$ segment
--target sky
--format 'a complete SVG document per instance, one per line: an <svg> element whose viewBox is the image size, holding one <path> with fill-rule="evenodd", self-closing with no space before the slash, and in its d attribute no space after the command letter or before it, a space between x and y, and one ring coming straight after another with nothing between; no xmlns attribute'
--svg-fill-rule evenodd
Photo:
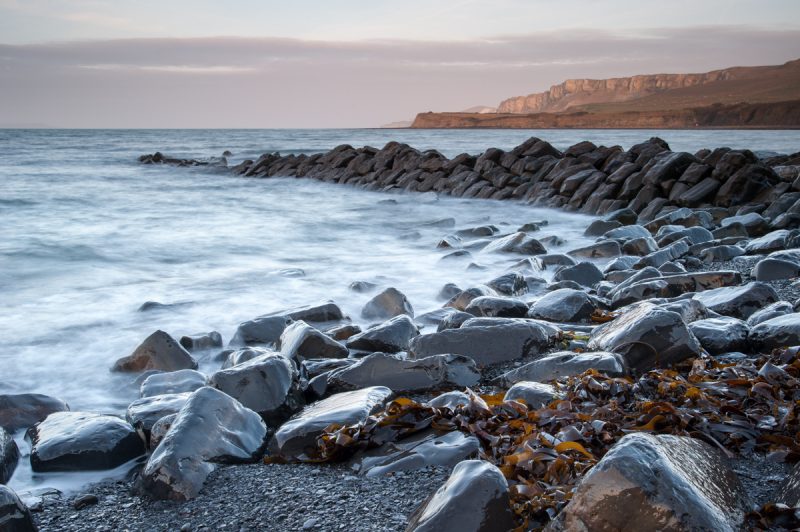
<svg viewBox="0 0 800 532"><path fill-rule="evenodd" d="M0 126L103 127L375 127L392 121L410 120L421 111L457 111L478 105L494 106L507 97L542 91L568 78L601 78L650 73L700 72L732 66L779 64L800 57L800 0L671 0L659 3L636 0L369 0L225 0L0 0Z"/></svg>

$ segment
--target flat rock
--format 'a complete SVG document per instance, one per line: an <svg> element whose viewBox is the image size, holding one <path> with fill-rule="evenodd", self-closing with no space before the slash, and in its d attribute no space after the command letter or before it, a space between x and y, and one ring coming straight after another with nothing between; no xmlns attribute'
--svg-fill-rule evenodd
<svg viewBox="0 0 800 532"><path fill-rule="evenodd" d="M751 282L740 286L716 288L697 293L692 297L703 303L708 309L723 315L746 319L756 311L781 299L774 288L762 282Z"/></svg>
<svg viewBox="0 0 800 532"><path fill-rule="evenodd" d="M534 410L542 408L558 398L559 395L553 385L540 382L526 381L520 381L511 386L504 396L504 401L515 401L523 403L527 405L529 409Z"/></svg>
<svg viewBox="0 0 800 532"><path fill-rule="evenodd" d="M400 315L360 333L350 337L347 341L347 348L375 352L394 353L407 350L412 338L419 335L419 330L412 320L406 315Z"/></svg>
<svg viewBox="0 0 800 532"><path fill-rule="evenodd" d="M762 349L767 350L779 347L800 345L800 313L793 313L776 317L762 322L751 329L749 338L752 343Z"/></svg>
<svg viewBox="0 0 800 532"><path fill-rule="evenodd" d="M208 474L214 469L214 463L239 463L253 461L260 457L268 429L259 415L241 405L237 400L214 388L204 387L194 391L173 421L169 430L153 452L141 474L140 485L144 492L156 499L187 500L197 495L202 487Z"/></svg>
<svg viewBox="0 0 800 532"><path fill-rule="evenodd" d="M167 394L174 394L187 392L191 392L198 389L206 384L206 376L198 371L189 369L184 369L173 372L159 373L148 376L142 383L140 387L140 396L142 398Z"/></svg>
<svg viewBox="0 0 800 532"><path fill-rule="evenodd" d="M315 455L317 438L330 424L348 425L361 422L383 406L393 393L388 387L376 386L349 392L339 393L308 406L285 423L276 431L269 443L270 454L279 456L287 460L296 460L300 461L312 459Z"/></svg>
<svg viewBox="0 0 800 532"><path fill-rule="evenodd" d="M158 330L145 339L129 356L121 358L115 362L112 370L124 372L140 372L149 370L174 371L182 369L197 369L197 361L174 339L164 331Z"/></svg>
<svg viewBox="0 0 800 532"><path fill-rule="evenodd" d="M695 321L689 324L689 328L699 341L703 348L712 354L720 354L729 352L746 350L749 327L745 322L736 318L722 316L718 318L712 318Z"/></svg>
<svg viewBox="0 0 800 532"><path fill-rule="evenodd" d="M0 529L4 532L35 532L38 530L32 517L30 511L11 488L0 484Z"/></svg>
<svg viewBox="0 0 800 532"><path fill-rule="evenodd" d="M446 387L468 387L476 385L481 377L475 363L470 357L457 355L443 354L412 360L408 360L396 355L385 353L374 353L346 367L334 371L327 377L328 391L346 391L375 386L384 386L395 392L408 392Z"/></svg>
<svg viewBox="0 0 800 532"><path fill-rule="evenodd" d="M404 314L413 317L414 313L413 308L405 295L396 289L391 287L386 289L371 299L363 308L361 314L364 319L376 319L385 320Z"/></svg>
<svg viewBox="0 0 800 532"><path fill-rule="evenodd" d="M8 394L0 396L0 426L10 432L14 432L21 429L27 429L46 418L50 414L56 412L69 411L69 407L66 402L50 396L39 394Z"/></svg>
<svg viewBox="0 0 800 532"><path fill-rule="evenodd" d="M484 317L524 317L528 311L528 305L524 302L518 299L489 296L481 296L475 298L466 306L464 311L475 316Z"/></svg>
<svg viewBox="0 0 800 532"><path fill-rule="evenodd" d="M748 504L744 490L728 462L716 449L698 439L677 436L634 433L623 437L583 478L571 500L548 530L617 530L649 532L655 530L700 530L733 532L741 529Z"/></svg>
<svg viewBox="0 0 800 532"><path fill-rule="evenodd" d="M701 347L698 341L688 328L679 314L661 308L647 302L630 306L627 311L612 321L597 328L592 332L588 346L590 350L610 351L622 355L628 367L637 372L646 372L657 366L666 366L700 354Z"/></svg>
<svg viewBox="0 0 800 532"><path fill-rule="evenodd" d="M567 288L561 288L548 293L532 304L527 316L531 318L557 322L571 323L587 321L597 308L591 298L584 291Z"/></svg>
<svg viewBox="0 0 800 532"><path fill-rule="evenodd" d="M347 358L349 351L346 346L301 320L298 320L287 326L280 338L280 351L286 358L300 362L307 359L320 358Z"/></svg>
<svg viewBox="0 0 800 532"><path fill-rule="evenodd" d="M143 440L129 423L114 416L82 412L55 412L27 431L26 437L32 445L30 458L32 469L37 472L97 470L112 469L144 454L145 448Z"/></svg>
<svg viewBox="0 0 800 532"><path fill-rule="evenodd" d="M185 392L183 393L176 393L153 396L139 399L130 404L126 411L126 419L136 430L140 432L146 441L149 441L149 436L153 425L163 417L179 412L190 396L192 392Z"/></svg>
<svg viewBox="0 0 800 532"><path fill-rule="evenodd" d="M0 485L5 484L9 481L18 463L20 455L18 447L11 435L2 428L0 428Z"/></svg>
<svg viewBox="0 0 800 532"><path fill-rule="evenodd" d="M456 465L446 483L418 508L410 517L406 532L507 532L515 527L510 501L507 482L501 471L490 463L479 460L465 460Z"/></svg>
<svg viewBox="0 0 800 532"><path fill-rule="evenodd" d="M511 385L515 383L524 381L549 382L560 378L579 375L592 368L611 377L621 376L627 373L624 360L620 355L608 352L589 352L577 353L569 351L561 351L548 354L541 358L509 371L498 378L503 385Z"/></svg>

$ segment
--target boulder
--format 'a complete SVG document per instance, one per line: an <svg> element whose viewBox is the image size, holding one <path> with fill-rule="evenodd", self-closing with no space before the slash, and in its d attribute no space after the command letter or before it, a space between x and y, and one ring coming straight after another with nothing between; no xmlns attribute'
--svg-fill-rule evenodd
<svg viewBox="0 0 800 532"><path fill-rule="evenodd" d="M769 281L791 279L800 276L800 264L795 262L779 258L766 257L757 263L751 272L751 276L758 281Z"/></svg>
<svg viewBox="0 0 800 532"><path fill-rule="evenodd" d="M267 428L258 414L244 407L233 398L213 388L204 387L194 391L173 421L169 430L155 449L141 473L140 481L142 490L155 499L188 500L197 495L202 487L206 478L214 468L214 463L239 463L253 461L260 457L263 449Z"/></svg>
<svg viewBox="0 0 800 532"><path fill-rule="evenodd" d="M700 320L709 318L711 313L708 310L702 303L694 299L680 299L658 304L658 306L666 310L678 313L687 324Z"/></svg>
<svg viewBox="0 0 800 532"><path fill-rule="evenodd" d="M661 308L647 302L630 306L627 311L612 321L596 328L592 333L587 347L592 350L609 351L622 355L628 367L637 372L646 372L657 366L667 366L700 354L701 347L698 341L688 328L679 314Z"/></svg>
<svg viewBox="0 0 800 532"><path fill-rule="evenodd" d="M569 351L561 351L548 354L543 357L511 370L500 376L497 381L506 386L523 381L548 382L564 377L575 376L579 375L592 368L611 377L621 376L627 373L624 360L620 355L608 352L589 352L577 353Z"/></svg>
<svg viewBox="0 0 800 532"><path fill-rule="evenodd" d="M769 229L769 222L758 213L751 212L751 213L735 216L728 217L720 221L720 226L724 228L734 224L741 224L747 232L748 236L753 237L761 236L767 233Z"/></svg>
<svg viewBox="0 0 800 532"><path fill-rule="evenodd" d="M514 253L528 255L539 255L546 254L547 251L540 241L528 235L527 233L521 231L495 240L482 249L482 253Z"/></svg>
<svg viewBox="0 0 800 532"><path fill-rule="evenodd" d="M678 436L634 433L625 436L593 467L580 483L571 500L547 530L619 530L648 532L654 530L697 530L734 532L742 529L748 502L743 488L728 461L713 447L697 439Z"/></svg>
<svg viewBox="0 0 800 532"><path fill-rule="evenodd" d="M149 439L149 448L151 451L155 449L162 440L169 430L177 416L177 412L163 417L156 421L156 423L151 427Z"/></svg>
<svg viewBox="0 0 800 532"><path fill-rule="evenodd" d="M465 308L465 312L480 317L524 317L528 311L528 305L524 302L517 299L488 296L480 296L472 300Z"/></svg>
<svg viewBox="0 0 800 532"><path fill-rule="evenodd" d="M774 288L762 282L751 282L740 286L723 287L696 293L693 297L705 305L708 309L723 315L746 319L756 311L781 299Z"/></svg>
<svg viewBox="0 0 800 532"><path fill-rule="evenodd" d="M594 302L584 291L567 288L561 288L548 293L532 304L527 314L529 318L541 319L550 321L570 323L587 321L596 309Z"/></svg>
<svg viewBox="0 0 800 532"><path fill-rule="evenodd" d="M32 443L30 458L32 469L36 472L98 470L112 469L144 454L145 450L144 442L130 424L114 416L82 412L55 412L28 430L25 437Z"/></svg>
<svg viewBox="0 0 800 532"><path fill-rule="evenodd" d="M285 423L275 433L269 442L269 453L287 460L313 460L316 455L317 439L330 424L347 425L363 422L368 416L383 407L392 394L389 388L378 386L347 392L339 393L308 406Z"/></svg>
<svg viewBox="0 0 800 532"><path fill-rule="evenodd" d="M394 353L408 350L411 339L419 334L419 330L412 320L406 315L400 315L360 333L350 337L347 341L347 347L351 349L373 352L381 352Z"/></svg>
<svg viewBox="0 0 800 532"><path fill-rule="evenodd" d="M779 347L800 345L800 313L793 313L776 317L762 322L751 329L749 338L752 344L763 350L769 350Z"/></svg>
<svg viewBox="0 0 800 532"><path fill-rule="evenodd" d="M334 371L327 376L327 390L335 392L346 391L375 386L384 386L395 392L409 392L447 387L468 387L476 385L481 377L473 359L464 356L444 354L431 356L415 360L408 360L396 355L384 353L374 353L346 367Z"/></svg>
<svg viewBox="0 0 800 532"><path fill-rule="evenodd" d="M604 239L619 240L623 242L639 238L651 237L651 233L644 227L640 225L627 225L625 226L611 230L603 235Z"/></svg>
<svg viewBox="0 0 800 532"><path fill-rule="evenodd" d="M142 436L145 441L149 441L151 431L156 422L166 416L178 413L190 396L192 392L184 392L159 395L138 399L129 405L126 412L126 419Z"/></svg>
<svg viewBox="0 0 800 532"><path fill-rule="evenodd" d="M406 532L506 532L516 527L511 509L507 481L500 470L495 466L483 460L465 460L456 465L447 481L410 516Z"/></svg>
<svg viewBox="0 0 800 532"><path fill-rule="evenodd" d="M773 231L761 237L750 240L745 247L746 254L764 254L785 249L787 242L792 236L792 231L786 229Z"/></svg>
<svg viewBox="0 0 800 532"><path fill-rule="evenodd" d="M270 354L280 354L277 352L269 349L258 347L244 347L231 351L224 352L224 360L221 369L227 369L259 357Z"/></svg>
<svg viewBox="0 0 800 532"><path fill-rule="evenodd" d="M763 322L773 318L793 313L794 309L791 303L784 301L778 301L752 314L747 320L747 325L751 328Z"/></svg>
<svg viewBox="0 0 800 532"><path fill-rule="evenodd" d="M462 460L477 457L481 445L475 436L456 431L439 434L432 430L427 430L415 434L398 442L388 442L377 448L360 453L352 460L351 467L359 474L372 477L403 471L413 470L428 467L444 467L451 468Z"/></svg>
<svg viewBox="0 0 800 532"><path fill-rule="evenodd" d="M348 319L344 315L340 307L332 301L328 301L317 304L307 305L268 313L263 317L282 317L292 321L304 321L311 324L328 324L332 322L337 322Z"/></svg>
<svg viewBox="0 0 800 532"><path fill-rule="evenodd" d="M689 251L688 239L683 239L673 243L666 247L642 257L633 267L635 269L641 269L647 267L653 267L657 268L668 262L673 261L686 255Z"/></svg>
<svg viewBox="0 0 800 532"><path fill-rule="evenodd" d="M495 291L487 286L481 286L472 287L467 289L452 297L443 307L458 309L460 311L464 311L471 301L477 297L486 296L494 296L498 294Z"/></svg>
<svg viewBox="0 0 800 532"><path fill-rule="evenodd" d="M293 362L285 356L273 354L267 354L229 368L217 371L209 377L209 386L218 389L237 400L244 407L259 413L270 426L276 426L302 407L303 401L298 379L298 372Z"/></svg>
<svg viewBox="0 0 800 532"><path fill-rule="evenodd" d="M711 354L722 354L728 352L741 351L746 350L749 328L746 323L736 318L724 317L712 318L695 321L689 324L689 328L703 347Z"/></svg>
<svg viewBox="0 0 800 532"><path fill-rule="evenodd" d="M591 288L604 279L603 274L593 263L583 261L573 266L566 266L557 270L553 278L555 282L567 280L573 281L583 286Z"/></svg>
<svg viewBox="0 0 800 532"><path fill-rule="evenodd" d="M536 410L544 407L560 397L554 386L542 382L524 381L519 381L509 388L504 397L504 401L516 401L527 405L529 409Z"/></svg>
<svg viewBox="0 0 800 532"><path fill-rule="evenodd" d="M703 249L699 254L700 259L704 262L708 263L717 262L724 262L732 260L734 258L745 254L745 250L737 245L722 245L718 246L714 246Z"/></svg>
<svg viewBox="0 0 800 532"><path fill-rule="evenodd" d="M219 332L214 331L213 332L182 336L179 341L181 345L188 351L198 351L216 348L221 348L223 344L222 337Z"/></svg>
<svg viewBox="0 0 800 532"><path fill-rule="evenodd" d="M516 296L524 294L528 291L528 286L523 275L517 272L510 272L500 276L488 282L487 286L495 291L499 294L510 296ZM458 294L456 293L450 295L447 299Z"/></svg>
<svg viewBox="0 0 800 532"><path fill-rule="evenodd" d="M412 340L409 350L412 356L419 359L438 354L457 354L471 357L480 367L518 359L530 355L538 354L554 342L558 333L536 322L516 322L504 321L495 325L490 322L480 326L465 326L473 320L468 320L459 328L418 336Z"/></svg>
<svg viewBox="0 0 800 532"><path fill-rule="evenodd" d="M475 318L474 315L459 311L453 311L444 318L439 324L436 331L442 331L448 329L455 329L460 327L465 322Z"/></svg>
<svg viewBox="0 0 800 532"><path fill-rule="evenodd" d="M621 246L616 240L604 240L591 245L572 250L568 252L568 255L573 257L594 258L607 258L616 257L622 254Z"/></svg>
<svg viewBox="0 0 800 532"><path fill-rule="evenodd" d="M612 230L623 226L623 224L618 221L598 219L591 222L584 232L584 236L595 236L593 237L601 236Z"/></svg>
<svg viewBox="0 0 800 532"><path fill-rule="evenodd" d="M0 485L8 483L19 461L19 450L16 443L10 434L0 427Z"/></svg>
<svg viewBox="0 0 800 532"><path fill-rule="evenodd" d="M288 325L280 337L280 351L286 358L300 362L305 359L318 358L347 358L349 351L346 346L301 320Z"/></svg>
<svg viewBox="0 0 800 532"><path fill-rule="evenodd" d="M197 369L198 363L185 349L166 332L158 330L145 339L129 356L121 358L115 362L112 370L124 372L140 372L149 370L174 371L182 369Z"/></svg>
<svg viewBox="0 0 800 532"><path fill-rule="evenodd" d="M263 316L241 323L238 327L234 335L228 345L235 346L266 345L272 345L276 343L285 329L293 320L286 316Z"/></svg>
<svg viewBox="0 0 800 532"><path fill-rule="evenodd" d="M458 406L467 405L470 403L470 397L465 393L461 391L450 391L439 395L428 401L426 404L431 407L438 408L448 408L454 411Z"/></svg>
<svg viewBox="0 0 800 532"><path fill-rule="evenodd" d="M187 392L191 392L198 389L206 384L206 376L198 371L189 369L184 369L173 372L159 373L148 376L142 383L140 387L140 397L144 398L166 394L175 394Z"/></svg>
<svg viewBox="0 0 800 532"><path fill-rule="evenodd" d="M364 319L375 319L386 320L404 314L414 318L414 311L406 296L396 289L390 287L374 297L363 308L361 314Z"/></svg>
<svg viewBox="0 0 800 532"><path fill-rule="evenodd" d="M694 292L702 292L718 288L738 285L741 281L741 274L734 271L701 272L672 274L660 276L660 272L647 268L639 271L640 273L617 286L608 294L614 308L646 299L655 298L671 298Z"/></svg>
<svg viewBox="0 0 800 532"><path fill-rule="evenodd" d="M68 411L69 407L66 402L50 396L39 394L9 394L0 396L0 427L12 433L21 429L27 429L46 418L50 413Z"/></svg>
<svg viewBox="0 0 800 532"><path fill-rule="evenodd" d="M29 510L12 489L4 485L0 485L0 529L4 532L36 532L38 529Z"/></svg>

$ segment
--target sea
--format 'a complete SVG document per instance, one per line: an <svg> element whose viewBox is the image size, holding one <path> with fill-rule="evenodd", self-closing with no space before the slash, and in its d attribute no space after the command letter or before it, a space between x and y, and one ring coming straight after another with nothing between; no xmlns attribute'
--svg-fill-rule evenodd
<svg viewBox="0 0 800 532"><path fill-rule="evenodd" d="M536 135L561 149L584 140L627 148L656 135L667 141L673 150L688 151L725 146L770 153L800 152L799 131L651 130L412 130L408 129L232 130L0 130L0 364L0 394L41 393L63 398L75 410L124 415L127 405L139 396L134 376L109 371L115 360L131 353L142 340L159 328L174 336L217 330L227 343L239 323L272 311L332 300L363 326L358 313L370 295L350 290L350 283L364 280L403 291L418 314L441 307L438 292L449 281L466 287L487 281L507 271L513 259L478 254L470 261L440 261L445 252L436 244L452 230L437 222L453 218L456 229L490 223L509 233L525 223L546 221L540 236L556 235L572 248L591 242L582 234L592 217L530 207L520 203L372 192L309 180L280 177L261 179L237 177L210 167L181 168L137 163L138 155L159 151L174 157L205 158L230 150L229 165L268 152L307 154L325 151L341 144L381 147L393 139L421 149L436 149L448 157L464 152L476 154L490 147L509 149ZM10 486L28 497L46 487L73 492L90 482L124 475L128 469L78 474L34 474L26 464L29 447L22 434L14 435L24 456ZM200 359L200 370L211 374L219 365L210 355ZM138 311L145 301L162 303L160 310Z"/></svg>

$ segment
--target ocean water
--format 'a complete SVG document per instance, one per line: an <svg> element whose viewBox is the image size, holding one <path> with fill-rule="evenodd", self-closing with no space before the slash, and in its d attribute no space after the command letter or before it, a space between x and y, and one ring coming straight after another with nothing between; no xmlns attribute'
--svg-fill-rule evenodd
<svg viewBox="0 0 800 532"><path fill-rule="evenodd" d="M308 180L286 178L254 179L234 177L213 169L139 165L135 158L158 150L177 157L206 157L232 150L231 164L270 151L313 154L343 143L379 146L396 139L422 149L436 148L449 157L463 151L477 153L489 147L511 148L534 134L562 148L587 138L598 144L630 146L658 134L676 150L694 151L703 147L729 146L779 152L800 151L800 131L662 131L569 130L553 131L493 130L477 131L363 130L0 130L0 338L0 394L38 392L66 399L73 409L123 414L127 405L138 397L133 376L110 373L114 360L128 354L150 333L161 328L174 336L216 330L228 341L239 322L276 310L333 299L358 323L360 309L370 296L349 291L349 283L361 280L394 286L406 294L418 314L442 306L436 297L442 285L452 281L463 287L485 282L506 271L516 259L476 254L474 261L484 269L467 269L468 262L439 262L445 252L436 249L437 242L451 230L427 223L451 217L459 228L491 222L509 233L526 222L549 221L540 236L557 235L571 248L589 243L582 233L591 217L532 208L518 203L408 195L389 195ZM22 464L10 485L22 491L43 485L73 490L101 475L34 475ZM137 312L146 300L169 304L166 310ZM200 360L202 371L213 372L217 364L207 358ZM23 453L28 447L17 434Z"/></svg>

